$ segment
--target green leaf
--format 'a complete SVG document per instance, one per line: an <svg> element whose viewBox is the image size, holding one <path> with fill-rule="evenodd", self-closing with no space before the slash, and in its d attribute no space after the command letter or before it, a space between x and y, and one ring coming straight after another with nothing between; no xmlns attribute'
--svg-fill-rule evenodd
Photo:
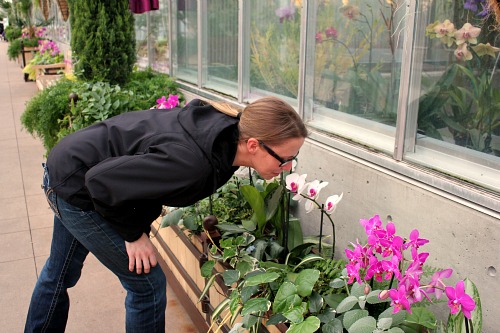
<svg viewBox="0 0 500 333"><path fill-rule="evenodd" d="M410 323L414 323L432 329L436 328L437 324L437 321L435 316L429 309L421 307L416 307L412 309L412 313L409 313L406 317L406 321Z"/></svg>
<svg viewBox="0 0 500 333"><path fill-rule="evenodd" d="M219 274L213 274L210 279L206 282L205 286L201 293L199 298L198 301L202 301L201 300L208 292L210 288L213 284L214 283L216 278Z"/></svg>
<svg viewBox="0 0 500 333"><path fill-rule="evenodd" d="M300 245L304 243L303 236L302 228L301 225L300 220L294 217L289 219L288 228L288 247L289 249L293 249Z"/></svg>
<svg viewBox="0 0 500 333"><path fill-rule="evenodd" d="M201 276L205 278L208 278L212 276L213 274L213 269L215 265L215 261L213 260L209 260L202 265L201 270Z"/></svg>
<svg viewBox="0 0 500 333"><path fill-rule="evenodd" d="M272 282L279 278L281 276L277 273L275 272L267 272L259 274L246 278L245 285L248 286L253 286Z"/></svg>
<svg viewBox="0 0 500 333"><path fill-rule="evenodd" d="M320 273L317 269L304 269L298 273L295 283L297 287L298 294L303 297L307 297L307 296L311 295L314 285L318 281Z"/></svg>
<svg viewBox="0 0 500 333"><path fill-rule="evenodd" d="M223 300L217 306L214 310L211 316L212 320L214 320L228 307L230 303L230 299L228 298L227 298Z"/></svg>
<svg viewBox="0 0 500 333"><path fill-rule="evenodd" d="M342 300L341 302L337 307L336 309L337 313L343 313L350 310L354 305L358 303L358 298L354 296L349 296Z"/></svg>
<svg viewBox="0 0 500 333"><path fill-rule="evenodd" d="M288 328L287 333L312 333L316 331L320 326L320 320L316 317L312 316L307 318L303 322L296 324L291 324L289 330Z"/></svg>
<svg viewBox="0 0 500 333"><path fill-rule="evenodd" d="M241 221L243 228L251 232L256 230L257 225L256 224L254 221L246 219L245 219Z"/></svg>
<svg viewBox="0 0 500 333"><path fill-rule="evenodd" d="M182 221L183 226L190 230L198 230L199 226L199 225L195 216L186 216Z"/></svg>
<svg viewBox="0 0 500 333"><path fill-rule="evenodd" d="M237 270L227 270L221 273L224 280L224 282L226 286L230 286L236 282L237 282L240 276L240 272Z"/></svg>
<svg viewBox="0 0 500 333"><path fill-rule="evenodd" d="M241 289L240 295L243 303L247 302L249 299L259 291L259 286L246 286Z"/></svg>
<svg viewBox="0 0 500 333"><path fill-rule="evenodd" d="M335 279L329 283L329 285L330 287L338 289L338 288L342 288L346 285L345 284L344 280L340 278L337 278Z"/></svg>
<svg viewBox="0 0 500 333"><path fill-rule="evenodd" d="M390 298L385 299L381 299L378 297L381 291L382 290L373 290L367 295L366 300L369 304L376 304L390 301Z"/></svg>
<svg viewBox="0 0 500 333"><path fill-rule="evenodd" d="M335 310L329 307L327 307L321 314L317 314L317 316L323 324L324 323L328 323L332 321L336 318L336 314Z"/></svg>
<svg viewBox="0 0 500 333"><path fill-rule="evenodd" d="M236 249L232 248L225 248L223 251L223 260L227 260L228 259L236 256L237 254Z"/></svg>
<svg viewBox="0 0 500 333"><path fill-rule="evenodd" d="M304 320L304 316L303 315L304 309L301 304L300 306L296 306L291 309L282 313L291 323L299 323L303 321Z"/></svg>
<svg viewBox="0 0 500 333"><path fill-rule="evenodd" d="M364 283L360 284L358 283L354 283L351 288L351 296L360 297L365 295L364 292L365 285Z"/></svg>
<svg viewBox="0 0 500 333"><path fill-rule="evenodd" d="M161 227L162 228L178 224L183 214L183 210L181 209L177 209L172 211L166 215L162 218Z"/></svg>
<svg viewBox="0 0 500 333"><path fill-rule="evenodd" d="M301 260L301 262L296 265L293 269L294 271L301 266L308 263L316 261L324 260L324 258L318 255L314 254L309 254L311 255L307 255L305 258Z"/></svg>
<svg viewBox="0 0 500 333"><path fill-rule="evenodd" d="M326 302L331 308L336 309L338 306L347 296L346 294L331 294L329 295L325 295L324 298Z"/></svg>
<svg viewBox="0 0 500 333"><path fill-rule="evenodd" d="M273 325L274 325L285 322L288 319L280 313L279 313L272 315L266 322L266 326Z"/></svg>
<svg viewBox="0 0 500 333"><path fill-rule="evenodd" d="M376 321L374 317L369 316L360 319L351 325L349 329L348 330L349 333L372 333L376 328Z"/></svg>
<svg viewBox="0 0 500 333"><path fill-rule="evenodd" d="M320 294L315 291L314 290L311 294L309 301L309 311L314 314L315 314L321 311L322 308L324 303L323 298Z"/></svg>
<svg viewBox="0 0 500 333"><path fill-rule="evenodd" d="M322 329L322 333L343 333L343 329L342 322L337 318L336 318L323 325Z"/></svg>
<svg viewBox="0 0 500 333"><path fill-rule="evenodd" d="M271 305L271 302L266 298L254 298L249 300L244 304L244 305L241 312L241 315L246 316L244 315L251 314L255 314L260 312L264 312L268 311Z"/></svg>
<svg viewBox="0 0 500 333"><path fill-rule="evenodd" d="M282 247L279 243L275 241L271 241L269 244L270 251L270 255L271 259L277 259L282 252L284 251L284 247Z"/></svg>
<svg viewBox="0 0 500 333"><path fill-rule="evenodd" d="M378 328L382 330L388 330L392 325L392 318L380 318L377 323L377 328Z"/></svg>
<svg viewBox="0 0 500 333"><path fill-rule="evenodd" d="M367 317L369 314L367 310L355 309L356 310L347 311L344 315L343 322L344 328L348 329L357 321L362 318Z"/></svg>
<svg viewBox="0 0 500 333"><path fill-rule="evenodd" d="M257 239L253 244L255 247L255 251L253 254L253 255L256 259L260 261L263 260L264 254L266 249L268 245L267 241L266 241L262 239Z"/></svg>
<svg viewBox="0 0 500 333"><path fill-rule="evenodd" d="M278 290L275 297L273 304L273 309L272 309L274 313L279 313L284 312L295 306L299 305L302 301L300 297L298 296L297 291L297 287L292 283L287 281L282 284Z"/></svg>
<svg viewBox="0 0 500 333"><path fill-rule="evenodd" d="M259 231L260 229L261 231L266 222L266 213L264 201L259 192L254 186L248 185L244 185L240 187L240 191L244 197L253 209Z"/></svg>
<svg viewBox="0 0 500 333"><path fill-rule="evenodd" d="M267 205L266 210L266 221L269 221L275 214L280 205L282 196L283 194L283 188L282 186L278 186L277 188L273 190L271 194L266 197L266 201Z"/></svg>
<svg viewBox="0 0 500 333"><path fill-rule="evenodd" d="M238 263L236 265L236 269L240 272L240 276L242 277L252 270L252 264L246 261L238 261Z"/></svg>
<svg viewBox="0 0 500 333"><path fill-rule="evenodd" d="M405 333L404 330L400 329L402 328L396 327L392 327L394 328L390 328L387 332L388 333Z"/></svg>
<svg viewBox="0 0 500 333"><path fill-rule="evenodd" d="M395 326L399 325L404 322L407 314L408 313L404 310L400 311L397 313L393 313L394 309L394 307L389 307L379 315L378 319L385 318L392 318L392 325Z"/></svg>

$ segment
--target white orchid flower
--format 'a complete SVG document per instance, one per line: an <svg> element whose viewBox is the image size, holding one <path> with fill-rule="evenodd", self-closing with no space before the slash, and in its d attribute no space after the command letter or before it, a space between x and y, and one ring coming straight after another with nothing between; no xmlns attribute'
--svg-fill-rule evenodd
<svg viewBox="0 0 500 333"><path fill-rule="evenodd" d="M336 208L338 203L342 200L343 194L342 192L339 197L339 195L333 195L327 198L325 204L324 208L326 213L329 214L333 213L334 212Z"/></svg>
<svg viewBox="0 0 500 333"><path fill-rule="evenodd" d="M321 189L328 185L328 182L320 182L319 180L315 180L307 184L307 189L305 194L309 200L306 201L305 208L307 213L311 212L312 210L316 208L320 208L317 203L314 202L319 195Z"/></svg>
<svg viewBox="0 0 500 333"><path fill-rule="evenodd" d="M297 201L301 199L301 194L305 187L305 180L307 176L307 174L300 175L297 173L294 173L287 175L285 180L286 184L286 187L290 192L295 194L292 198L292 199Z"/></svg>

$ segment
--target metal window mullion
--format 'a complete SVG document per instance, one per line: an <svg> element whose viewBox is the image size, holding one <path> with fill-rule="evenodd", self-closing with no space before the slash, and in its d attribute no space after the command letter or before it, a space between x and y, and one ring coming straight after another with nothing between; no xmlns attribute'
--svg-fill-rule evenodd
<svg viewBox="0 0 500 333"><path fill-rule="evenodd" d="M153 53L152 39L151 28L150 11L149 11L147 12L146 13L146 17L147 43L148 64L148 66L152 68L154 60Z"/></svg>
<svg viewBox="0 0 500 333"><path fill-rule="evenodd" d="M246 0L239 0L238 3L238 72L238 89L237 98L239 103L243 103L248 97L250 93L250 32L251 12L250 1Z"/></svg>
<svg viewBox="0 0 500 333"><path fill-rule="evenodd" d="M207 0L197 0L197 33L198 31L197 43L198 55L197 53L198 60L197 69L197 85L200 90L203 87L207 78L208 71L207 66L207 41L208 35L207 4Z"/></svg>
<svg viewBox="0 0 500 333"><path fill-rule="evenodd" d="M413 58L411 66L411 80L409 86L410 88L408 102L408 107L405 136L404 149L405 152L415 152L416 141L418 125L418 111L421 88L421 82L423 71L423 63L426 50L425 41L425 29L415 29L413 47ZM416 22L415 27L423 27L427 26L429 17L428 18L429 12L426 10L421 10L416 13Z"/></svg>
<svg viewBox="0 0 500 333"><path fill-rule="evenodd" d="M405 30L402 59L401 64L401 73L399 90L398 107L396 126L395 141L393 154L393 158L399 161L402 161L404 150L405 132L408 114L409 91L411 68L413 56L413 48L415 24L415 17L417 1L406 0L406 13Z"/></svg>
<svg viewBox="0 0 500 333"><path fill-rule="evenodd" d="M301 15L301 20L299 66L298 99L298 109L299 113L304 120L308 120L312 118L313 106L314 73L315 57L315 28L318 4L317 5L317 0L304 0Z"/></svg>
<svg viewBox="0 0 500 333"><path fill-rule="evenodd" d="M168 51L167 49L168 55L168 74L172 77L174 72L173 67L174 65L173 58L177 48L174 44L174 32L176 33L177 29L176 28L177 20L173 18L174 12L174 5L171 0L167 0L168 29ZM175 9L175 14L177 14L176 7ZM175 29L174 26L174 21L175 23ZM176 43L177 38L175 42Z"/></svg>

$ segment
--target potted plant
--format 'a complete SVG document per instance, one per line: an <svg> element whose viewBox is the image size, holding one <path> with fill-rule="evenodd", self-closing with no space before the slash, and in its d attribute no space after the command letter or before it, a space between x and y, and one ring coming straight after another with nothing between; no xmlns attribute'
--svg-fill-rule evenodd
<svg viewBox="0 0 500 333"><path fill-rule="evenodd" d="M233 332L242 331L257 332L262 325L281 325L281 331L292 332L340 332L347 331L351 333L374 332L419 332L423 330L433 330L437 332L481 332L481 307L478 293L473 283L468 279L460 281L454 286L446 286L444 280L452 275L451 269L439 270L424 266L429 253L421 251L428 240L421 238L416 228L408 237L397 236L395 223L389 222L384 226L378 215L368 219L359 220L368 237L365 242L358 241L345 251L348 261L325 259L321 254L311 253L312 244L305 244L290 251L282 262L271 256L255 256L258 238L250 232L221 239L218 245L211 245L210 252L212 259L204 264L201 271L208 281L202 295L206 294L216 279L221 278L227 287L225 297L212 313L212 327L220 327L229 323ZM304 185L305 175L290 174L287 178L287 189L292 193L295 200L306 199L306 210L317 208L330 215L342 196L329 197L325 205L319 204L317 200L322 183L315 181ZM444 295L448 298L447 303L451 313L446 326L439 322L433 312L425 306ZM217 268L216 261L223 263Z"/></svg>

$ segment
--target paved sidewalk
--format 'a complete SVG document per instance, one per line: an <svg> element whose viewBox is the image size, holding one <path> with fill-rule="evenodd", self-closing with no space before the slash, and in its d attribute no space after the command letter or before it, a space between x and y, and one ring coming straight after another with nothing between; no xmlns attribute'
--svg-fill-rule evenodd
<svg viewBox="0 0 500 333"><path fill-rule="evenodd" d="M0 262L0 332L22 333L32 291L39 273L46 259L49 256L53 217L40 187L45 151L40 141L21 128L20 117L28 100L37 93L36 83L32 82L24 82L20 66L15 62L7 60L7 42L0 41L0 187ZM76 287L69 290L71 303L67 332L84 333L107 332L105 333L125 332L124 292L117 278L93 257L89 255L80 280ZM168 302L166 331L180 333L197 331L170 287L167 292Z"/></svg>

